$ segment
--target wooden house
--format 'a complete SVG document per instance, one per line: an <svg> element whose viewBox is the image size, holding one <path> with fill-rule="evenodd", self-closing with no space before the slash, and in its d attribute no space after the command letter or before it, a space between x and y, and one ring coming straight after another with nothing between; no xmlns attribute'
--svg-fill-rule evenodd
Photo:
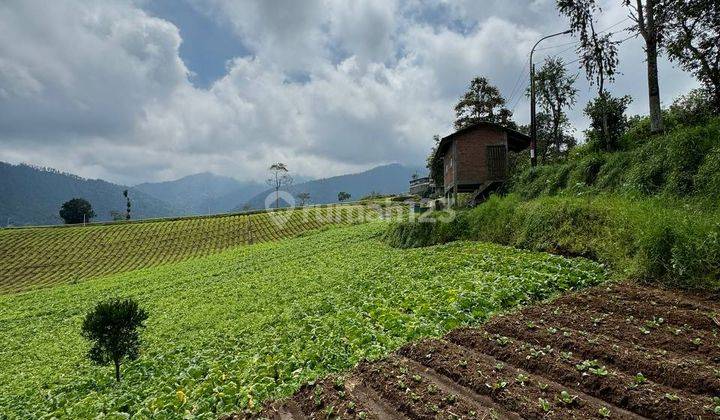
<svg viewBox="0 0 720 420"><path fill-rule="evenodd" d="M515 130L509 129L493 123L480 122L461 129L443 138L440 142L436 152L444 161L444 189L446 198L452 203L457 202L457 193L472 193L474 204L482 201L488 197L490 193L496 190L507 180L508 172L508 151L519 152L529 147L530 143L530 137Z"/></svg>

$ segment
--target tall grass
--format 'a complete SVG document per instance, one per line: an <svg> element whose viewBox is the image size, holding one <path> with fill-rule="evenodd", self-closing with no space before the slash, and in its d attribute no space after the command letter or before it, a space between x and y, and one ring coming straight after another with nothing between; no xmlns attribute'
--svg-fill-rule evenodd
<svg viewBox="0 0 720 420"><path fill-rule="evenodd" d="M461 212L451 221L428 223L400 223L391 226L385 234L385 240L395 247L411 247L433 245L458 239L487 241L526 249L550 252L568 256L582 256L597 260L607 265L614 277L621 279L633 279L645 282L658 282L672 287L720 291L720 212L686 204L680 201L658 198L635 199L610 195L590 197L545 196L526 202L517 194L504 197L495 196L474 209Z"/></svg>

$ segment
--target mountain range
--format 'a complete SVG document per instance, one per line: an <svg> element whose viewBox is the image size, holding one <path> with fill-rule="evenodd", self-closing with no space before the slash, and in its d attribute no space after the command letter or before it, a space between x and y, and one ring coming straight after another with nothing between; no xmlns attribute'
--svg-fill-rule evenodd
<svg viewBox="0 0 720 420"><path fill-rule="evenodd" d="M250 208L257 209L265 207L265 199L271 191L265 185L258 182L244 182L206 172L188 176L172 181L139 184L129 187L98 179L87 179L52 169L23 164L17 165L0 162L0 226L6 226L62 224L58 212L62 203L72 198L79 197L89 200L97 216L95 222L112 220L111 211L123 212L126 202L121 192L128 188L132 204L132 219L139 219L234 212ZM409 180L413 173L424 173L424 168L409 167L398 164L391 164L374 168L364 172L310 181L300 182L286 189L295 196L302 191L310 194L310 203L321 204L337 202L337 194L341 191L351 193L351 199L358 199L371 193L390 194L407 192Z"/></svg>

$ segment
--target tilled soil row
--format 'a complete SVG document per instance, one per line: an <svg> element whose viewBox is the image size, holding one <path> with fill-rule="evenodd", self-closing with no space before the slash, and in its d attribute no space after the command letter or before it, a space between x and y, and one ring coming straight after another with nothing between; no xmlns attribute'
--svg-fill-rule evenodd
<svg viewBox="0 0 720 420"><path fill-rule="evenodd" d="M408 344L389 357L379 361L362 363L345 377L332 377L304 386L291 398L266 405L261 413L234 417L293 419L349 418L366 419L408 418L421 419L617 418L622 419L655 418L679 419L720 417L720 348L718 318L720 304L716 299L625 284L596 287L493 319L481 328L463 328L452 331L442 339L430 339Z"/></svg>

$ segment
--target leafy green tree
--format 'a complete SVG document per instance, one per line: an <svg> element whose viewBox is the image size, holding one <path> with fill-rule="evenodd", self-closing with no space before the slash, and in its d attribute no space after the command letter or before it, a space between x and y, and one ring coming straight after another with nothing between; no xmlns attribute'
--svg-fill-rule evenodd
<svg viewBox="0 0 720 420"><path fill-rule="evenodd" d="M487 122L496 123L511 128L515 128L515 124L512 120L512 112L505 107L506 101L502 96L498 88L490 84L485 77L475 77L471 82L467 92L461 97L458 103L455 107L456 119L454 125L456 129L461 129L479 122Z"/></svg>
<svg viewBox="0 0 720 420"><path fill-rule="evenodd" d="M338 199L338 201L343 202L348 200L351 198L351 194L348 193L343 191L341 192L339 192L337 197Z"/></svg>
<svg viewBox="0 0 720 420"><path fill-rule="evenodd" d="M436 134L433 136L434 144L431 151L426 160L426 166L429 171L429 175L432 180L434 180L436 186L441 187L444 185L444 164L443 160L436 156L440 140L440 136Z"/></svg>
<svg viewBox="0 0 720 420"><path fill-rule="evenodd" d="M542 112L538 114L536 118L538 131L538 146L541 163L545 163L549 160L559 158L575 144L575 139L567 133L572 127L564 109L570 108L575 104L577 96L577 90L574 86L577 77L569 75L561 58L548 57L540 70L536 75L535 80L538 101Z"/></svg>
<svg viewBox="0 0 720 420"><path fill-rule="evenodd" d="M88 222L97 215L94 212L90 203L86 200L82 198L74 198L62 204L59 214L66 224L74 224Z"/></svg>
<svg viewBox="0 0 720 420"><path fill-rule="evenodd" d="M618 149L620 139L622 135L628 127L628 122L625 112L632 100L630 96L614 97L604 91L600 96L589 102L584 111L591 121L590 125L590 129L586 132L588 140L594 150L614 151Z"/></svg>
<svg viewBox="0 0 720 420"><path fill-rule="evenodd" d="M676 0L671 10L671 14L668 25L669 29L665 41L665 47L671 60L676 62L685 70L690 72L701 82L711 98L716 113L720 113L720 3L716 0Z"/></svg>
<svg viewBox="0 0 720 420"><path fill-rule="evenodd" d="M144 322L148 317L147 313L132 299L111 299L97 304L93 310L86 315L82 327L82 335L93 343L87 355L92 361L99 365L114 364L116 381L120 382L120 365L124 359L133 360L139 358L140 344L139 329L144 327Z"/></svg>

